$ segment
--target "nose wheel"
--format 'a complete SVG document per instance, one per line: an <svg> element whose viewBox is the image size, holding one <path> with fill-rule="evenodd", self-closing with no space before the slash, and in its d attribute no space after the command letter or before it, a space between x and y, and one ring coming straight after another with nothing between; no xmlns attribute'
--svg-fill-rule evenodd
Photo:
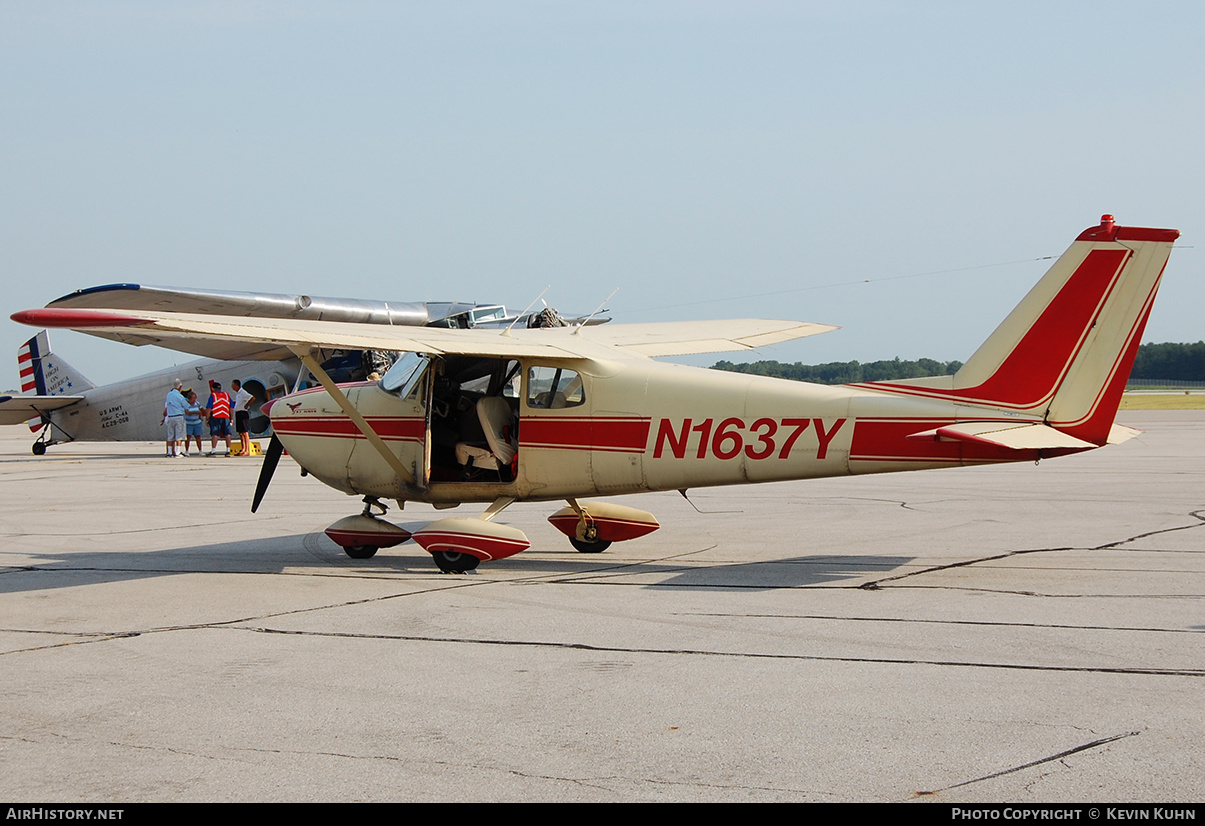
<svg viewBox="0 0 1205 826"><path fill-rule="evenodd" d="M365 509L360 515L346 517L333 524L325 530L326 535L341 548L349 558L360 560L372 558L380 548L392 547L410 539L410 532L400 527L381 519L371 512L374 507L384 513L386 509L375 497L365 497Z"/></svg>

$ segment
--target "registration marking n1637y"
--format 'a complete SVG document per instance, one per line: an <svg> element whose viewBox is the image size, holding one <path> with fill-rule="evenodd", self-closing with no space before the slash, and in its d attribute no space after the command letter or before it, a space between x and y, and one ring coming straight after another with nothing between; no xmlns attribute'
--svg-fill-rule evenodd
<svg viewBox="0 0 1205 826"><path fill-rule="evenodd" d="M748 424L741 417L729 417L716 422L712 417L697 422L688 417L677 424L663 417L659 422L653 458L661 458L667 447L675 458L685 458L694 434L698 434L694 458L703 459L709 454L723 460L735 459L743 453L748 458L757 460L770 458L787 459L799 438L811 426L818 442L816 458L822 460L826 458L829 444L845 422L845 418L837 419L828 428L822 418L759 418Z"/></svg>

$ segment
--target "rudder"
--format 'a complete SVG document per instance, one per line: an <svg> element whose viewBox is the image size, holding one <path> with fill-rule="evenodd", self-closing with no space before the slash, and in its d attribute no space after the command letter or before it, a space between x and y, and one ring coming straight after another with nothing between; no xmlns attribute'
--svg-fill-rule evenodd
<svg viewBox="0 0 1205 826"><path fill-rule="evenodd" d="M17 360L23 393L35 395L78 395L96 386L69 364L52 353L47 332L43 330L19 347ZM28 420L29 427L36 432L44 423L39 417Z"/></svg>

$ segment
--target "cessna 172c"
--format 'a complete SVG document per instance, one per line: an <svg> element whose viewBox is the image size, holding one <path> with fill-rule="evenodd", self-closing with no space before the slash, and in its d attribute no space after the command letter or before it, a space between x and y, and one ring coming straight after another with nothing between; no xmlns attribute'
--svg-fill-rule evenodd
<svg viewBox="0 0 1205 826"><path fill-rule="evenodd" d="M261 406L296 389L303 372L300 360L290 354L278 360L203 359L98 388L70 364L52 352L46 331L41 331L17 350L23 396L0 396L0 425L27 422L39 435L32 447L34 455L43 455L47 447L67 441L154 441L162 438L162 398L173 379L180 378L186 388L195 388L203 405L215 381L228 390L237 378L252 395L249 424L253 437L268 434L271 425ZM504 306L446 302L397 302L116 284L80 290L52 301L47 307L146 309L268 318L305 318L407 326L433 325L460 329L514 321ZM375 367L388 368L388 359L378 366L367 352L353 351L325 361L327 371L341 380L366 377Z"/></svg>
<svg viewBox="0 0 1205 826"><path fill-rule="evenodd" d="M275 400L265 407L274 429L251 509L258 507L283 448L311 475L347 494L364 496L364 511L333 524L326 533L356 559L413 538L445 572L462 572L529 548L525 534L494 519L514 501L567 501L550 519L578 550L592 553L658 529L653 514L612 503L583 501L583 497L843 475L1036 460L1094 449L1137 434L1113 421L1177 230L1119 227L1108 215L1084 232L954 376L831 387L661 363L648 357L744 349L824 332L832 327L794 322L743 320L492 331L378 327L292 319L260 320L184 314L52 308L14 314L19 323L77 329L135 343L154 343L207 356L244 348L244 355L269 359L291 352L306 364L323 385ZM313 358L318 347L405 351L380 381L337 386ZM386 512L382 500L427 502L440 509L466 503L489 503L480 516L439 518L411 534L374 514Z"/></svg>

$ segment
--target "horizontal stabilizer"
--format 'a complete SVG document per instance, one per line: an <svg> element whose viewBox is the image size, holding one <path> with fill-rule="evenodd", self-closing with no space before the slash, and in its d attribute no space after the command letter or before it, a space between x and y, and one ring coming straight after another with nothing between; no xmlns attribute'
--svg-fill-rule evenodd
<svg viewBox="0 0 1205 826"><path fill-rule="evenodd" d="M988 422L967 422L937 428L908 435L906 439L916 441L937 441L941 442L958 441L988 445L1009 450L1064 449L1091 449L1098 445L1073 437L1042 423Z"/></svg>
<svg viewBox="0 0 1205 826"><path fill-rule="evenodd" d="M1107 444L1120 444L1140 435L1143 431L1126 426L1114 423L1111 427L1107 440Z"/></svg>
<svg viewBox="0 0 1205 826"><path fill-rule="evenodd" d="M38 418L43 413L69 406L82 400L84 396L68 396L64 395L44 396L40 395L20 396L5 395L0 397L0 425L20 424L32 419Z"/></svg>

